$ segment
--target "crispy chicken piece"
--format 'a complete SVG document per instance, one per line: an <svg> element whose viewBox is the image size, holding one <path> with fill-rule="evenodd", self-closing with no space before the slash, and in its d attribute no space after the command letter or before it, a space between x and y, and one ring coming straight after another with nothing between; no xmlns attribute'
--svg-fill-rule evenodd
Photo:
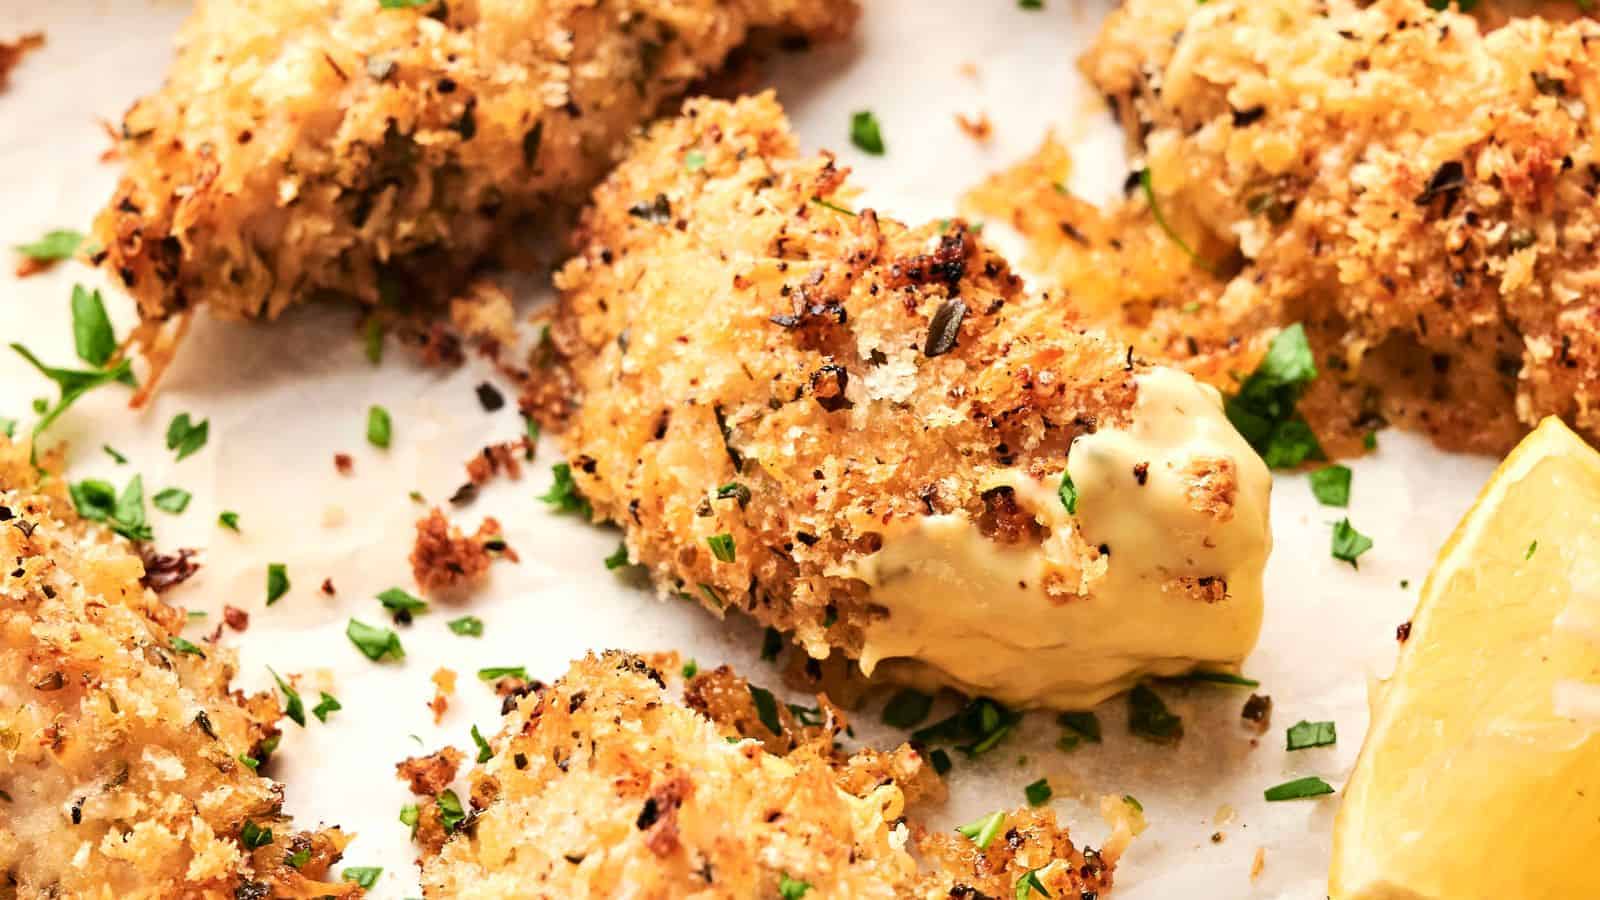
<svg viewBox="0 0 1600 900"><path fill-rule="evenodd" d="M18 898L71 897L120 898L355 897L361 890L328 874L349 839L334 828L300 832L282 811L282 786L258 775L245 760L264 761L276 741L279 707L271 695L229 692L236 661L229 649L177 638L186 616L140 585L141 559L124 540L79 519L59 476L40 482L25 448L0 440L0 611L0 871ZM288 859L302 850L305 859L292 866Z"/></svg>
<svg viewBox="0 0 1600 900"><path fill-rule="evenodd" d="M848 32L858 12L853 0L435 0L414 7L383 9L377 0L201 0L180 34L178 55L161 90L135 103L123 121L124 177L95 225L104 264L134 295L145 320L159 320L201 304L222 318L274 318L290 304L329 295L351 296L369 304L413 296L442 299L517 226L536 223L556 204L574 200L610 167L614 151L635 127L716 67L757 28L822 39Z"/></svg>
<svg viewBox="0 0 1600 900"><path fill-rule="evenodd" d="M924 845L938 863L920 868L905 847L919 828L905 823L906 782L926 777L916 750L901 748L902 768L884 767L878 754L846 759L831 746L843 720L783 757L682 705L666 692L661 676L639 657L612 651L577 662L561 682L523 699L491 742L495 755L470 774L473 808L437 852L423 851L423 888L427 898L598 897L611 895L623 884L635 898L739 898L789 896L804 883L807 896L871 898L1011 896L1022 873L1032 869L1051 896L1078 897L1109 890L1116 855L1076 848L1049 812L1019 812L1009 817L1017 839L997 837L983 853L963 837L929 839ZM862 779L862 766L879 776Z"/></svg>
<svg viewBox="0 0 1600 900"><path fill-rule="evenodd" d="M1355 437L1390 419L1421 429L1443 447L1500 454L1544 415L1559 414L1592 436L1600 433L1600 221L1594 198L1600 187L1593 112L1600 100L1600 26L1585 18L1563 24L1524 18L1487 31L1469 16L1431 10L1420 0L1221 2L1198 5L1177 0L1128 0L1108 21L1082 67L1112 103L1148 168L1153 196L1164 220L1202 262L1194 263L1156 221L1141 189L1103 219L1057 207L1053 217L1090 236L1078 243L1037 215L1029 232L1047 245L1045 272L1115 320L1149 355L1181 362L1218 385L1250 369L1276 328L1304 321L1322 373L1301 407L1332 453L1360 447ZM1090 268L1102 276L1079 287L1073 278Z"/></svg>
<svg viewBox="0 0 1600 900"><path fill-rule="evenodd" d="M1177 371L1145 367L1126 346L1088 333L1065 305L1032 293L959 222L912 229L867 210L851 211L843 173L828 157L800 158L778 106L766 96L733 102L690 101L682 118L656 127L597 193L581 229L579 254L556 279L563 295L551 327L558 376L538 396L562 436L577 486L599 517L623 526L632 560L649 567L664 593L688 595L716 612L735 607L787 632L815 658L837 650L901 681L952 686L1019 705L1091 705L1145 677L1238 663L1254 644L1260 616L1260 572L1268 549L1266 468L1222 416L1217 395Z"/></svg>

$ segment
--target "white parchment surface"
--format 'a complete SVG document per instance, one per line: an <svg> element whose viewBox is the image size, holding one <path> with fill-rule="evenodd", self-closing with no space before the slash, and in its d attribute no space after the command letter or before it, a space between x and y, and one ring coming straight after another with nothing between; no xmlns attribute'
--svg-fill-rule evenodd
<svg viewBox="0 0 1600 900"><path fill-rule="evenodd" d="M473 363L451 374L417 368L394 346L380 368L368 364L346 308L299 309L274 327L197 323L153 405L133 412L122 388L96 390L54 426L49 438L71 442L69 475L124 482L140 472L148 494L177 485L195 494L185 514L150 511L160 547L201 547L205 569L168 598L213 615L227 602L251 612L249 631L238 637L246 687L267 687L266 664L339 696L344 709L302 730L290 723L272 768L296 817L337 823L358 834L345 862L384 867L376 897L418 895L407 829L396 817L409 792L392 774L397 759L450 742L470 751L469 728L496 729L498 699L471 674L482 666L521 665L548 679L590 648L676 649L706 665L728 662L776 689L778 673L757 658L757 629L656 599L602 568L617 533L550 514L539 501L557 453L547 441L527 477L494 483L459 518L471 529L484 514L498 516L521 564L496 564L489 587L457 606L437 607L404 631L405 662L373 665L343 635L349 617L387 624L374 594L392 585L414 590L406 561L419 508L408 491L441 503L463 480L462 462L485 443L521 434L513 408L484 414L472 389L492 374ZM1133 794L1151 822L1119 868L1119 898L1322 898L1336 797L1267 805L1263 788L1310 773L1342 786L1365 728L1368 684L1392 665L1396 626L1407 619L1433 555L1492 467L1491 460L1442 455L1410 435L1384 431L1377 454L1355 463L1350 520L1376 542L1358 570L1329 558L1330 524L1343 513L1317 506L1303 477L1277 477L1272 505L1275 546L1266 583L1268 609L1260 646L1244 668L1274 700L1273 727L1258 739L1238 719L1247 690L1211 687L1162 690L1188 731L1176 749L1131 739L1120 698L1099 710L1106 741L1065 755L1051 748L1059 730L1047 714L1030 714L1018 734L975 763L957 759L949 804L928 814L943 825L1023 802L1022 785L1048 774L1077 839L1097 846L1108 832L1095 809L1099 794ZM806 148L830 147L855 169L867 203L909 221L949 215L966 187L1029 151L1052 126L1075 147L1074 189L1104 199L1124 178L1120 136L1073 66L1105 7L1048 0L1044 11L1022 11L1013 0L872 0L854 43L777 60L773 80ZM84 229L113 186L116 168L98 160L109 142L96 119L118 120L127 103L159 83L184 6L135 0L0 0L0 36L42 27L49 44L20 65L0 101L0 245L26 242L57 226ZM103 286L120 336L133 321L131 303L78 264L22 280L0 272L0 343L21 340L50 363L74 365L68 299L73 282ZM0 349L0 415L29 420L31 400L54 391L17 357ZM166 425L178 411L210 420L210 444L179 464L161 442ZM1336 747L1285 753L1283 730L1300 719L1337 721ZM848 145L849 115L864 108L879 116L889 153L869 158ZM462 674L458 693L440 727L432 724L430 674L443 665ZM394 414L394 446L384 453L364 441L366 408L377 402ZM959 131L955 113L988 114L996 139L982 148ZM293 589L269 611L265 607L265 567L285 562ZM858 737L886 743L897 736L876 721L880 697L857 714ZM453 636L444 622L469 611L487 623L481 639ZM215 526L222 509L238 511L242 534ZM338 475L331 458L341 451L354 457L354 475ZM119 466L100 448L109 443L131 460ZM332 599L317 590L326 577L338 588Z"/></svg>

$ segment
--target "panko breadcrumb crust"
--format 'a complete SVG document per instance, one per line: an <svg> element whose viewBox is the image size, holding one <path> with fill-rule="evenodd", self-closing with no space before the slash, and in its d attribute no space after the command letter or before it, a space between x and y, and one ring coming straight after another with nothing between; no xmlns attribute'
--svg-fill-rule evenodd
<svg viewBox="0 0 1600 900"><path fill-rule="evenodd" d="M1125 202L1105 216L1053 190L1060 151L1050 149L1029 164L1033 178L1012 172L979 192L978 207L1018 222L1036 247L1030 265L1102 315L1152 357L1176 361L1227 390L1235 373L1249 372L1276 328L1304 321L1322 373L1301 406L1331 453L1359 450L1361 435L1390 420L1421 429L1443 447L1501 454L1544 415L1558 414L1593 437L1600 432L1600 229L1596 110L1600 108L1600 24L1516 18L1491 31L1468 16L1432 10L1418 0L1374 2L1127 0L1108 20L1081 65L1108 99L1149 171L1158 211L1205 263L1197 266L1157 223L1136 182Z"/></svg>
<svg viewBox="0 0 1600 900"><path fill-rule="evenodd" d="M354 297L367 304L413 295L438 300L518 226L536 223L553 205L573 201L609 168L615 151L633 129L716 67L757 28L815 39L847 33L858 13L853 0L442 0L410 8L381 9L378 0L200 0L178 37L178 54L161 89L132 106L121 125L125 174L94 228L104 266L134 295L145 320L159 320L201 304L222 318L274 318L288 305L329 295Z"/></svg>
<svg viewBox="0 0 1600 900"><path fill-rule="evenodd" d="M813 897L964 898L1014 896L1017 881L1032 869L1052 897L1104 896L1112 881L1113 856L1075 848L1049 811L1017 812L985 852L960 835L924 835L918 846L928 863L919 866L906 847L922 830L904 822L907 791L931 778L914 749L845 757L832 746L844 723L830 709L827 722L782 756L672 699L660 674L635 655L610 652L578 661L564 678L523 698L491 742L493 757L470 774L473 811L440 850L423 849L423 886L429 900L526 897L734 898L779 897L781 884L805 883ZM748 684L725 669L699 676L699 692L750 693Z"/></svg>
<svg viewBox="0 0 1600 900"><path fill-rule="evenodd" d="M282 810L282 788L245 764L244 757L264 761L281 712L271 694L246 695L228 688L236 669L233 651L204 642L187 651L174 642L186 616L139 584L144 568L129 543L79 519L58 473L39 477L25 448L0 438L0 699L0 864L10 896L22 898L303 898L360 896L357 885L331 879L328 872L349 839L335 829L299 833ZM272 841L252 850L240 841L247 822L272 831ZM303 849L307 859L296 868L286 860Z"/></svg>
<svg viewBox="0 0 1600 900"><path fill-rule="evenodd" d="M556 277L562 296L550 328L556 369L524 398L562 432L574 480L596 516L622 525L632 561L649 567L664 591L692 598L715 611L737 607L786 632L817 658L835 647L857 657L865 625L885 612L871 604L866 583L839 570L851 560L876 552L890 523L941 513L963 513L989 539L1022 546L1042 540L1041 527L1008 488L985 484L995 471L1014 467L1049 485L1060 482L1073 437L1127 422L1143 367L1126 346L1088 334L1068 306L1024 291L1021 281L959 221L909 228L866 209L850 212L844 172L827 156L801 158L778 105L765 95L734 102L691 100L680 118L656 126L599 189L580 226L578 254ZM1073 524L1078 571L1047 586L1068 603L1105 568L1101 549L1084 541ZM732 558L720 559L708 538L730 535Z"/></svg>

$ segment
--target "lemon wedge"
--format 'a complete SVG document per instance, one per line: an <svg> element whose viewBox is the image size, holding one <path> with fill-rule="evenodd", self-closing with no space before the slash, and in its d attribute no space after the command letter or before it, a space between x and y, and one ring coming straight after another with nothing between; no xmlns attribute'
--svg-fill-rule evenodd
<svg viewBox="0 0 1600 900"><path fill-rule="evenodd" d="M1504 460L1439 555L1423 590L1393 676L1375 699L1372 722L1336 818L1329 888L1331 900L1571 900L1600 897L1600 684L1600 550L1600 455L1555 418L1547 419Z"/></svg>

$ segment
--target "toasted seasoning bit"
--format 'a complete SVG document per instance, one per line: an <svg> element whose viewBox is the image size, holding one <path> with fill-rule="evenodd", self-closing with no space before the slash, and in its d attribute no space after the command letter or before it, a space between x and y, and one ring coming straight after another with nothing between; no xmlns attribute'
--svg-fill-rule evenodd
<svg viewBox="0 0 1600 900"><path fill-rule="evenodd" d="M334 454L334 465L339 474L349 476L353 471L353 459L351 455L343 452Z"/></svg>
<svg viewBox="0 0 1600 900"><path fill-rule="evenodd" d="M328 714L343 708L340 702L334 697L326 692L319 692L320 696L318 704L313 708L312 712L320 722L326 723Z"/></svg>
<svg viewBox="0 0 1600 900"><path fill-rule="evenodd" d="M964 825L959 826L954 830L973 841L980 850L987 850L992 841L1000 832L1006 820L1006 814L1002 811L997 811L989 815Z"/></svg>
<svg viewBox="0 0 1600 900"><path fill-rule="evenodd" d="M455 671L448 668L441 667L434 672L430 679L435 687L434 696L427 705L432 712L436 726L440 723L449 706L449 697L453 695L455 691L457 678Z"/></svg>
<svg viewBox="0 0 1600 900"><path fill-rule="evenodd" d="M734 563L736 558L736 550L734 540L730 534L723 533L709 536L706 540L715 558L723 563Z"/></svg>
<svg viewBox="0 0 1600 900"><path fill-rule="evenodd" d="M954 118L961 131L973 140L979 143L986 143L993 137L993 128L992 123L986 114L980 113L970 117L962 113L957 113Z"/></svg>
<svg viewBox="0 0 1600 900"><path fill-rule="evenodd" d="M392 422L389 412L382 406L374 405L369 408L366 433L368 442L376 447L386 449L390 446L392 435Z"/></svg>
<svg viewBox="0 0 1600 900"><path fill-rule="evenodd" d="M1175 743L1183 737L1184 730L1181 718L1170 711L1159 695L1146 684L1140 683L1128 693L1128 723L1130 732L1139 737L1158 743Z"/></svg>
<svg viewBox="0 0 1600 900"><path fill-rule="evenodd" d="M267 568L267 584L266 605L271 606L284 596L290 589L290 583L285 563L270 563Z"/></svg>
<svg viewBox="0 0 1600 900"><path fill-rule="evenodd" d="M504 407L505 399L501 392L491 384L487 382L482 382L476 388L476 394L480 404L486 412L494 412Z"/></svg>
<svg viewBox="0 0 1600 900"><path fill-rule="evenodd" d="M1043 805L1051 799L1053 792L1046 778L1041 778L1025 786L1024 791L1026 799L1029 805L1035 807Z"/></svg>
<svg viewBox="0 0 1600 900"><path fill-rule="evenodd" d="M671 222L672 212L669 199L662 193L657 193L652 201L636 203L627 210L630 216L655 224L667 224Z"/></svg>
<svg viewBox="0 0 1600 900"><path fill-rule="evenodd" d="M1334 525L1332 535L1331 554L1334 558L1350 563L1353 568L1359 569L1358 558L1373 547L1373 541L1368 537L1360 533L1351 524L1346 517Z"/></svg>
<svg viewBox="0 0 1600 900"><path fill-rule="evenodd" d="M923 350L924 355L931 358L948 352L957 346L960 328L967 311L965 303L957 298L950 298L943 302L930 320L929 330Z"/></svg>
<svg viewBox="0 0 1600 900"><path fill-rule="evenodd" d="M336 592L331 577L325 578L320 587L321 592L327 596L334 596Z"/></svg>
<svg viewBox="0 0 1600 900"><path fill-rule="evenodd" d="M1263 733L1270 727L1272 704L1270 696L1257 694L1252 694L1245 703L1241 711L1241 718L1258 734Z"/></svg>
<svg viewBox="0 0 1600 900"><path fill-rule="evenodd" d="M268 667L278 687L283 694L285 699L284 713L289 719L302 727L306 726L305 712L301 696L293 687L274 670Z"/></svg>
<svg viewBox="0 0 1600 900"><path fill-rule="evenodd" d="M501 525L492 517L485 517L476 532L469 536L448 521L438 507L416 522L416 536L409 559L414 579L424 593L432 594L469 587L481 583L497 553L514 562L518 557L503 541Z"/></svg>
<svg viewBox="0 0 1600 900"><path fill-rule="evenodd" d="M176 451L178 462L203 448L207 442L209 433L209 419L195 424L186 412L176 416L170 423L166 433L166 445L169 450Z"/></svg>
<svg viewBox="0 0 1600 900"><path fill-rule="evenodd" d="M346 635L354 646L371 661L380 662L387 658L397 660L403 659L405 655L399 636L393 630L371 626L351 618L347 626Z"/></svg>
<svg viewBox="0 0 1600 900"><path fill-rule="evenodd" d="M716 495L717 499L735 499L738 505L742 508L747 506L753 496L750 489L743 484L736 482L731 482L717 487Z"/></svg>
<svg viewBox="0 0 1600 900"><path fill-rule="evenodd" d="M219 513L218 520L219 525L237 533L240 531L239 524L239 514L234 511L224 511Z"/></svg>
<svg viewBox="0 0 1600 900"><path fill-rule="evenodd" d="M1411 631L1412 624L1409 620L1396 627L1396 638L1399 643L1405 643L1409 638Z"/></svg>
<svg viewBox="0 0 1600 900"><path fill-rule="evenodd" d="M1337 740L1335 723L1331 721L1310 722L1302 720L1289 728L1287 732L1287 751L1294 751L1303 749L1334 745Z"/></svg>
<svg viewBox="0 0 1600 900"><path fill-rule="evenodd" d="M1348 506L1351 478L1351 471L1348 467L1336 464L1328 466L1310 473L1309 480L1313 494L1320 503L1327 506L1342 507Z"/></svg>
<svg viewBox="0 0 1600 900"><path fill-rule="evenodd" d="M818 405L828 412L835 412L852 407L846 393L849 380L849 372L841 366L830 364L819 367L810 377L810 390Z"/></svg>
<svg viewBox="0 0 1600 900"><path fill-rule="evenodd" d="M1268 803L1307 798L1334 793L1334 788L1321 778L1316 776L1308 776L1265 789L1264 796Z"/></svg>
<svg viewBox="0 0 1600 900"><path fill-rule="evenodd" d="M871 155L882 156L886 150L878 120L871 111L858 111L852 115L850 130L851 141L859 149Z"/></svg>
<svg viewBox="0 0 1600 900"><path fill-rule="evenodd" d="M421 796L433 796L445 789L456 777L460 765L464 757L460 751L452 747L446 747L432 754L408 758L395 765L397 777L406 782L412 793Z"/></svg>
<svg viewBox="0 0 1600 900"><path fill-rule="evenodd" d="M139 553L145 571L139 582L157 593L161 593L186 581L199 571L201 565L193 560L198 551L187 548L179 548L175 553L167 554L157 552L149 544L140 544Z"/></svg>
<svg viewBox="0 0 1600 900"><path fill-rule="evenodd" d="M884 723L893 727L904 729L913 728L925 720L931 711L933 700L931 695L914 689L906 688L898 691L891 697L884 707L881 718Z"/></svg>
<svg viewBox="0 0 1600 900"><path fill-rule="evenodd" d="M249 625L249 616L247 612L231 605L225 604L222 613L224 623L235 632L243 632L247 630Z"/></svg>
<svg viewBox="0 0 1600 900"><path fill-rule="evenodd" d="M476 616L466 615L448 622L447 625L452 633L461 636L481 637L483 633L483 621Z"/></svg>

